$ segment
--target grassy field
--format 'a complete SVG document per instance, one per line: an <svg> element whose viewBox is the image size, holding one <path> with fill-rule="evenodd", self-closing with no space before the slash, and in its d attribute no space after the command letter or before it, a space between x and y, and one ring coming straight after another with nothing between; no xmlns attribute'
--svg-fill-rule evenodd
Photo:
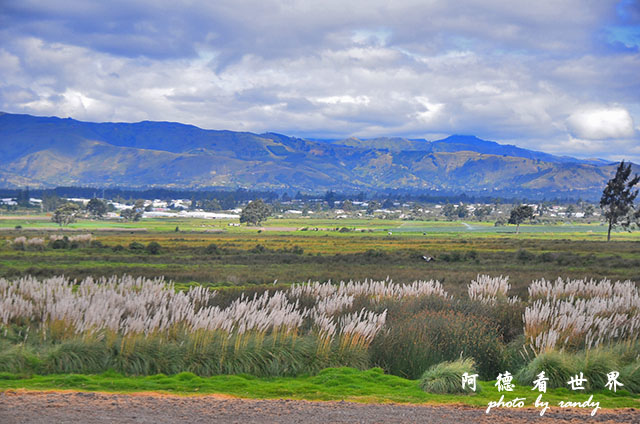
<svg viewBox="0 0 640 424"><path fill-rule="evenodd" d="M313 376L303 376L292 378L259 378L248 375L215 376L203 378L190 373L183 373L172 376L160 375L141 377L128 377L112 372L95 375L68 374L24 377L0 372L0 390L24 388L34 390L71 390L125 393L146 391L189 395L218 393L247 398L275 399L282 398L328 401L342 400L356 402L369 402L384 403L389 402L418 404L425 403L453 403L484 407L490 402L499 400L501 395L505 393L505 401L518 397L526 399L526 406L531 407L539 393L530 387L516 386L513 392L498 392L494 382L478 382L482 389L480 393L469 395L442 395L426 393L419 388L418 381L385 374L378 368L362 371L349 368L328 368ZM616 392L604 391L586 395L568 389L550 389L543 396L543 401L548 401L552 409L561 401L583 402L593 395L594 402L600 402L601 408L637 408L640 404L640 397L621 391Z"/></svg>
<svg viewBox="0 0 640 424"><path fill-rule="evenodd" d="M640 233L615 232L611 242L606 242L606 229L598 224L523 225L518 235L513 227L495 227L490 223L433 221L297 219L270 219L260 228L228 226L233 221L174 218L145 219L139 222L81 220L62 229L54 227L46 216L5 216L0 216L0 278L15 279L29 274L39 278L63 275L72 279L128 274L135 277L164 277L175 282L179 291L198 284L220 290L214 303L224 307L241 294L288 288L293 283L312 281L384 280L388 277L398 283L410 283L416 280L438 280L456 300L426 299L387 302L383 305L360 299L348 311L354 312L365 306L379 312L388 307L391 338L377 337L369 351L372 366L379 365L398 374L415 378L424 366L393 362L397 349L428 345L443 358L423 357L424 364L457 358L460 342L483 352L486 379L496 370L519 361L524 303L485 305L467 300L467 286L478 274L509 275L510 293L526 300L528 287L535 279L584 278L640 281ZM482 382L483 392L472 396L435 395L422 392L415 381L384 374L378 370L330 369L312 377L260 378L246 375L199 377L189 373L140 377L124 376L112 371L97 375L35 375L42 372L26 364L22 369L33 375L0 374L0 390L14 388L100 390L124 392L146 390L180 393L223 393L245 397L286 397L315 400L337 400L389 402L453 402L483 405L500 397L490 382ZM638 397L623 393L596 392L594 396L606 407L638 407ZM60 348L34 342L27 359L39 354L41 363L48 364ZM563 389L554 389L544 398L553 404L563 400L577 401L589 397ZM11 355L20 350L24 328L20 322L10 332L6 347ZM54 244L52 238L91 234L91 240L80 242L65 241ZM520 387L510 397L525 397L533 402L535 397L529 388ZM463 338L472 332L482 339L482 345ZM486 346L495 346L494 357L488 357ZM13 242L18 239L28 240L43 239L31 244Z"/></svg>
<svg viewBox="0 0 640 424"><path fill-rule="evenodd" d="M585 225L521 226L522 233L516 235L514 227L494 227L488 223L430 222L382 220L270 219L261 229L229 226L230 221L175 218L145 219L139 222L99 221L82 220L59 231L44 216L22 217L4 216L0 221L0 277L14 277L26 274L41 276L64 275L77 278L127 273L136 276L164 276L181 284L197 283L215 287L227 287L271 284L275 280L284 284L312 280L384 279L388 276L399 283L434 278L452 286L448 289L456 293L456 286L464 287L477 273L509 274L516 291L523 290L534 278L580 277L640 280L640 233L615 233L611 243L605 243L604 227L596 224ZM60 233L69 235L91 233L98 246L73 249L15 250L10 243L18 236L46 238ZM155 241L162 247L157 255L129 249L132 241L146 245ZM435 258L432 262L423 261L423 255ZM357 231L340 232L341 227Z"/></svg>

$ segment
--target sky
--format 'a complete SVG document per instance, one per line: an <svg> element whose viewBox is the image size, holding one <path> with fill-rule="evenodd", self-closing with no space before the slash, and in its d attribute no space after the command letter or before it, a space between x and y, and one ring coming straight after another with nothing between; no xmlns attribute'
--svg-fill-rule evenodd
<svg viewBox="0 0 640 424"><path fill-rule="evenodd" d="M626 159L640 163L640 0L480 0L321 0L169 0L0 0L0 111L64 117L97 122L177 121L205 128L258 132L272 131L299 137L324 138L398 136L434 140L453 134L466 134L536 150L584 158Z"/></svg>

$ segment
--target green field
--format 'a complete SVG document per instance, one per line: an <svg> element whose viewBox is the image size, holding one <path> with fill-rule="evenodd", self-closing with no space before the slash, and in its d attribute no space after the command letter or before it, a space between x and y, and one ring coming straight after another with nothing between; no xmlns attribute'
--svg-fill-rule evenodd
<svg viewBox="0 0 640 424"><path fill-rule="evenodd" d="M535 278L582 277L640 280L640 233L616 232L611 243L605 242L605 228L597 224L536 226L522 225L520 234L515 234L515 227L496 227L487 223L470 222L471 229L459 222L430 221L307 219L269 219L261 229L228 226L231 221L177 218L156 218L133 222L80 220L59 231L45 216L11 218L5 215L0 221L0 277L14 277L26 274L41 276L64 275L77 278L127 273L136 276L164 276L181 284L197 283L216 287L245 286L271 284L275 280L284 284L310 280L326 281L381 279L389 277L398 282L409 282L419 279L436 279L453 286L450 290L456 292L456 286L464 286L479 273L508 274L517 291L522 290ZM55 234L72 235L90 233L102 247L80 247L76 249L14 250L10 242L19 236L47 238ZM160 254L155 255L128 249L131 242L161 244ZM206 247L213 244L218 249L207 254ZM423 255L435 258L433 262L424 262Z"/></svg>

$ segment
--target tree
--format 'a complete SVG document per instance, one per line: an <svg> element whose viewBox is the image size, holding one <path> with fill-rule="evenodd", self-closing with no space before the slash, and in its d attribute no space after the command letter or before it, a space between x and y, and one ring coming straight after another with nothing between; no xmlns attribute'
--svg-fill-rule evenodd
<svg viewBox="0 0 640 424"><path fill-rule="evenodd" d="M144 211L139 209L133 208L129 208L121 210L120 215L122 218L128 221L138 221L142 218L143 212Z"/></svg>
<svg viewBox="0 0 640 424"><path fill-rule="evenodd" d="M87 204L86 209L89 214L94 217L98 218L102 218L106 214L107 210L107 206L105 202L101 200L96 198L91 198Z"/></svg>
<svg viewBox="0 0 640 424"><path fill-rule="evenodd" d="M456 217L457 217L457 212L455 207L453 204L447 203L442 209L442 214L450 220Z"/></svg>
<svg viewBox="0 0 640 424"><path fill-rule="evenodd" d="M324 199L328 204L329 208L332 209L335 207L335 203L336 197L335 193L333 191L329 190L330 191L327 191L324 197Z"/></svg>
<svg viewBox="0 0 640 424"><path fill-rule="evenodd" d="M66 202L54 193L52 194L44 194L42 200L42 207L45 212L50 212L54 211Z"/></svg>
<svg viewBox="0 0 640 424"><path fill-rule="evenodd" d="M629 179L631 172L631 164L625 164L624 159L618 166L614 177L608 181L607 185L604 190L600 202L600 206L603 210L604 215L608 222L608 228L607 241L610 241L610 236L612 227L616 226L621 218L626 216L633 208L634 201L638 194L638 190L633 191L633 187L640 181L640 176L636 175L630 181ZM621 226L628 226L629 222L621 222Z"/></svg>
<svg viewBox="0 0 640 424"><path fill-rule="evenodd" d="M463 218L467 217L468 213L467 208L462 204L461 203L457 209L456 208L456 213L457 217L462 218Z"/></svg>
<svg viewBox="0 0 640 424"><path fill-rule="evenodd" d="M350 212L354 210L354 206L352 202L351 201L347 199L348 200L343 201L342 205L342 209L346 212Z"/></svg>
<svg viewBox="0 0 640 424"><path fill-rule="evenodd" d="M511 210L510 215L508 222L509 223L517 226L516 230L516 234L520 233L519 232L519 225L527 219L533 219L533 208L527 205L519 205Z"/></svg>
<svg viewBox="0 0 640 424"><path fill-rule="evenodd" d="M249 224L258 225L269 216L270 212L270 208L260 199L250 202L242 211L240 217L240 223L245 223Z"/></svg>
<svg viewBox="0 0 640 424"><path fill-rule="evenodd" d="M566 216L570 218L571 217L575 214L575 208L573 205L569 205L566 209Z"/></svg>
<svg viewBox="0 0 640 424"><path fill-rule="evenodd" d="M588 204L583 208L584 217L589 217L593 215L595 210L594 206L590 204Z"/></svg>
<svg viewBox="0 0 640 424"><path fill-rule="evenodd" d="M80 213L81 209L76 203L69 202L64 204L54 211L52 218L52 221L59 224L61 226L65 226L75 221L76 216Z"/></svg>
<svg viewBox="0 0 640 424"><path fill-rule="evenodd" d="M379 208L379 204L376 201L372 200L368 202L368 204L366 212L367 215L373 215L378 208Z"/></svg>
<svg viewBox="0 0 640 424"><path fill-rule="evenodd" d="M29 207L31 206L30 201L30 196L29 187L27 186L28 187L24 190L20 190L16 198L16 201L19 207Z"/></svg>
<svg viewBox="0 0 640 424"><path fill-rule="evenodd" d="M218 211L222 209L220 202L216 199L206 199L208 200L203 200L200 205L201 209L204 211L209 212Z"/></svg>

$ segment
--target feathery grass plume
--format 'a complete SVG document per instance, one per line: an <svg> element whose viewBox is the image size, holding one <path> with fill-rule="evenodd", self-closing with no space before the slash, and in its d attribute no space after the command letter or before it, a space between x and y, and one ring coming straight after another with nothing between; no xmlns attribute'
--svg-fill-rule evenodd
<svg viewBox="0 0 640 424"><path fill-rule="evenodd" d="M387 277L387 280L377 281L367 279L363 282L351 280L347 282L342 281L337 285L332 284L331 281L324 283L315 282L313 283L309 282L302 284L295 284L287 291L292 298L299 298L303 296L312 296L318 299L328 298L334 295L339 296L365 296L377 300L388 297L400 298L436 295L437 296L448 297L448 295L439 281L433 280L426 281L418 280L410 284L399 284L395 283Z"/></svg>
<svg viewBox="0 0 640 424"><path fill-rule="evenodd" d="M14 250L24 250L27 242L27 238L23 236L19 236L14 239L11 244Z"/></svg>
<svg viewBox="0 0 640 424"><path fill-rule="evenodd" d="M373 339L378 332L385 324L387 311L386 310L379 314L363 309L361 311L341 317L339 321L340 331L340 350L355 350L368 348Z"/></svg>
<svg viewBox="0 0 640 424"><path fill-rule="evenodd" d="M462 378L464 373L471 375L475 374L475 364L473 359L467 358L449 362L445 361L433 366L423 373L419 381L420 386L425 392L441 394L457 394L459 393L470 394L474 392L468 386L462 387ZM475 392L481 392L481 387L477 384Z"/></svg>
<svg viewBox="0 0 640 424"><path fill-rule="evenodd" d="M44 238L34 237L35 238L30 238L26 241L25 245L27 249L32 250L37 250L41 251L45 249L45 243Z"/></svg>
<svg viewBox="0 0 640 424"><path fill-rule="evenodd" d="M509 277L507 276L492 277L488 275L482 275L478 274L476 279L471 281L471 282L468 286L468 294L470 299L479 301L485 303L494 304L498 298L507 299L507 294L511 287L512 286L508 283ZM517 299L512 300L516 301Z"/></svg>
<svg viewBox="0 0 640 424"><path fill-rule="evenodd" d="M529 288L529 295L533 301L525 310L523 317L525 335L536 351L541 352L557 349L591 349L603 345L619 342L635 343L640 333L640 296L637 286L629 281L612 283L606 279L599 282L581 280L565 281L559 279L553 284L543 280L534 281Z"/></svg>
<svg viewBox="0 0 640 424"><path fill-rule="evenodd" d="M87 246L92 242L93 238L92 234L80 234L73 236L69 237L69 242L75 245L82 246Z"/></svg>
<svg viewBox="0 0 640 424"><path fill-rule="evenodd" d="M203 373L238 372L255 372L260 374L306 372L321 365L340 365L359 366L366 362L366 348L385 322L386 312L376 313L364 310L334 318L344 307L351 307L353 296L342 293L319 301L312 309L304 308L285 291L266 292L249 297L242 295L223 308L212 304L216 292L202 287L195 287L186 292L176 291L173 284L162 279L135 278L128 276L84 280L78 283L61 277L38 280L29 276L10 281L0 278L0 329L18 325L25 326L24 340L32 328L41 346L46 372L57 370L92 370L104 361L82 362L84 356L89 361L94 355L93 347L96 343L111 354L107 365L128 374L175 373L186 369Z"/></svg>
<svg viewBox="0 0 640 424"><path fill-rule="evenodd" d="M578 362L575 355L562 354L562 353L551 351L540 354L517 373L516 378L519 384L533 386L533 382L537 379L538 375L543 371L548 379L547 386L551 388L556 388L567 387L567 383L571 377L580 371Z"/></svg>

